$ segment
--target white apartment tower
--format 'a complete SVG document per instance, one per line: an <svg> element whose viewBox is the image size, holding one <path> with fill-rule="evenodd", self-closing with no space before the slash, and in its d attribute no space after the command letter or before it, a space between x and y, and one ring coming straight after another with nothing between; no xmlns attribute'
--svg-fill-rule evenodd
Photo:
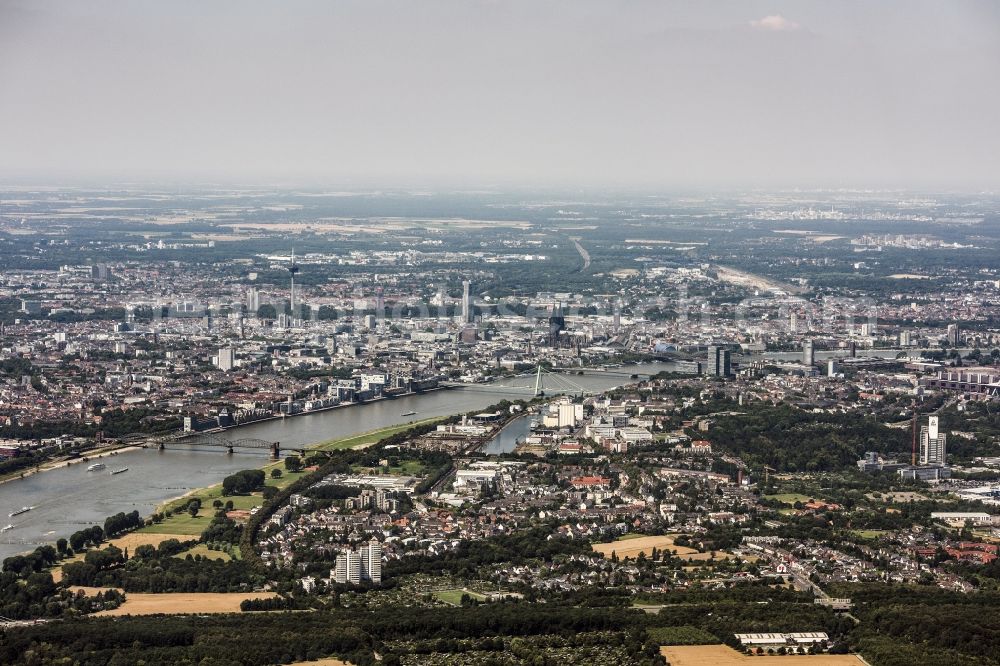
<svg viewBox="0 0 1000 666"><path fill-rule="evenodd" d="M335 583L346 583L348 579L347 562L347 557L345 553L341 553L337 555L335 562L335 567L331 573L331 577Z"/></svg>
<svg viewBox="0 0 1000 666"><path fill-rule="evenodd" d="M331 573L332 582L342 584L346 583L359 584L363 581L368 581L378 585L382 580L382 550L381 545L374 537L368 544L363 546L358 550L352 549L339 553L335 561L335 566Z"/></svg>
<svg viewBox="0 0 1000 666"><path fill-rule="evenodd" d="M355 584L360 584L361 578L361 560L359 552L353 550L347 551L347 574L348 582Z"/></svg>
<svg viewBox="0 0 1000 666"><path fill-rule="evenodd" d="M372 539L367 546L363 546L360 550L361 564L361 570L360 575L363 580L367 580L377 584L381 582L382 576L382 559L381 545L376 539Z"/></svg>

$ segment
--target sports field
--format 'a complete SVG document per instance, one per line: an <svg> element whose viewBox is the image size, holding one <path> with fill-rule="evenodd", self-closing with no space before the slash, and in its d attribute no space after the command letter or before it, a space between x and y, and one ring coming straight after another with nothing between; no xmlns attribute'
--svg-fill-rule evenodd
<svg viewBox="0 0 1000 666"><path fill-rule="evenodd" d="M864 662L855 655L800 655L748 656L724 645L700 645L696 646L662 646L661 653L671 666L776 666L788 664L797 664L801 666L863 666Z"/></svg>

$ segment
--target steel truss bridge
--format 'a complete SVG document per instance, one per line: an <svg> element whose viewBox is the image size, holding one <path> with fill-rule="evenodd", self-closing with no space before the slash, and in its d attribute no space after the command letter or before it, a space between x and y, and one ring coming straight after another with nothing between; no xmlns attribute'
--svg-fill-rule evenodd
<svg viewBox="0 0 1000 666"><path fill-rule="evenodd" d="M279 458L282 448L278 441L268 441L256 438L227 438L220 432L183 432L166 435L154 436L139 434L128 435L122 438L122 442L156 448L162 450L171 446L202 446L222 449L229 453L235 453L237 449L244 449L269 450L273 459ZM306 451L306 447L285 447L284 450L302 453Z"/></svg>

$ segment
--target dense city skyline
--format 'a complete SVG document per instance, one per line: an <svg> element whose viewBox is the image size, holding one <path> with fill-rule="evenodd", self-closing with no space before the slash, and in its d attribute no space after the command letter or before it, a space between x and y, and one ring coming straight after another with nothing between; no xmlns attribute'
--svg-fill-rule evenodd
<svg viewBox="0 0 1000 666"><path fill-rule="evenodd" d="M272 666L782 666L787 660L815 666L1000 666L1000 131L1000 4L983 0L286 0L0 0L0 517L0 665Z"/></svg>

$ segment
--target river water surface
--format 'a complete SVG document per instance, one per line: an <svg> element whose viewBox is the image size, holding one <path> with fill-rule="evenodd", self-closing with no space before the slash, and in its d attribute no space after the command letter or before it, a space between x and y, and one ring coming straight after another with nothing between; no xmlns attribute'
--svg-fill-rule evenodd
<svg viewBox="0 0 1000 666"><path fill-rule="evenodd" d="M269 452L241 450L231 456L221 450L173 445L166 450L144 449L125 451L102 459L108 468L89 473L84 462L27 476L0 485L0 526L10 523L14 527L0 534L0 558L28 550L88 526L101 523L108 515L136 510L143 516L151 514L160 503L195 489L214 484L235 471L263 465ZM482 409L503 399L531 398L530 391L506 391L505 386L533 387L534 376L466 388L436 391L248 425L223 433L223 437L274 440L287 447L307 445L412 421ZM567 380L588 391L600 391L631 382L630 374L648 375L675 367L668 363L653 363L612 369L608 372L587 371L584 375L569 374L546 378L546 391L552 393ZM30 511L8 518L8 514L26 506L33 507ZM127 466L127 472L111 476L110 470ZM403 417L410 410L418 413Z"/></svg>

